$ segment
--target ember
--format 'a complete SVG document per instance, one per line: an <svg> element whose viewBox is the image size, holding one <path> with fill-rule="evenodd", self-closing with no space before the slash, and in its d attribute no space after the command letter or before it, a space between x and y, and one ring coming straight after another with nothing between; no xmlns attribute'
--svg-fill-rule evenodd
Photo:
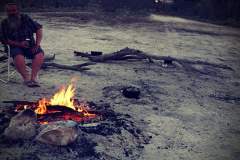
<svg viewBox="0 0 240 160"><path fill-rule="evenodd" d="M16 112L19 112L26 109L30 109L34 111L37 114L39 123L41 124L45 124L52 121L67 120L72 120L77 122L81 122L90 120L96 118L97 115L95 113L91 113L91 111L89 111L89 107L87 103L79 102L78 100L74 99L75 91L76 90L72 83L69 86L65 87L66 86L63 87L56 93L54 95L50 100L46 98L41 98L38 102L34 103L24 104L25 103L20 103L16 105Z"/></svg>

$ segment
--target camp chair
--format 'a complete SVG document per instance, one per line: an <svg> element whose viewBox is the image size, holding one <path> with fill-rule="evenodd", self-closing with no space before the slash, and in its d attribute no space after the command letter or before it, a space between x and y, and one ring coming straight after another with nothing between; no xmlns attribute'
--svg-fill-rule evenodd
<svg viewBox="0 0 240 160"><path fill-rule="evenodd" d="M1 79L0 77L0 81L4 83L8 83L9 82L11 77L13 77L13 75L17 72L15 70L13 71L10 70L11 64L10 50L10 46L9 45L5 45L7 46L4 46L4 50L3 51L7 56L7 64L6 62L7 70L7 78L3 79L4 78Z"/></svg>
<svg viewBox="0 0 240 160"><path fill-rule="evenodd" d="M12 59L10 55L10 46L8 45L4 45L4 50L1 52L4 52L7 56L7 65L6 63L7 69L7 78L3 79L5 78L0 78L0 81L4 83L8 83L10 80L10 78L13 78L14 74L15 76L16 70L14 67L14 71L11 71L11 65ZM27 64L28 62L31 63L31 60L26 58L25 60ZM28 65L26 69L29 71L31 70L31 69ZM37 75L36 79L39 79L39 75Z"/></svg>

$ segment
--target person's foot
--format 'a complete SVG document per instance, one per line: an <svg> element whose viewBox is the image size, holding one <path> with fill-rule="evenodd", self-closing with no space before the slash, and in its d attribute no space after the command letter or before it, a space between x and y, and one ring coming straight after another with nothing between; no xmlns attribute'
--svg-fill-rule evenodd
<svg viewBox="0 0 240 160"><path fill-rule="evenodd" d="M31 88L40 87L39 83L37 81L33 80L27 80L29 81L24 81L23 84Z"/></svg>
<svg viewBox="0 0 240 160"><path fill-rule="evenodd" d="M23 84L27 86L29 86L31 84L31 80L24 80Z"/></svg>
<svg viewBox="0 0 240 160"><path fill-rule="evenodd" d="M40 87L40 85L37 81L33 80L32 79L28 85L28 87L35 88L36 87Z"/></svg>

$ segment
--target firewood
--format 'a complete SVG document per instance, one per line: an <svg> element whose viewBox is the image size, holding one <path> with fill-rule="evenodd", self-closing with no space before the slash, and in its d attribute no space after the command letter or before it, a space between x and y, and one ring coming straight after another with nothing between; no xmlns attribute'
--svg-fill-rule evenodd
<svg viewBox="0 0 240 160"><path fill-rule="evenodd" d="M57 105L48 105L50 106L46 106L48 111L51 111L49 112L54 111L58 111L68 113L73 113L78 112L73 109L68 107Z"/></svg>
<svg viewBox="0 0 240 160"><path fill-rule="evenodd" d="M75 112L70 113L68 112L58 112L46 113L41 115L37 115L38 122L46 121L48 122L62 120L72 120L76 122L80 122L81 121L85 118L88 118L84 116L84 113L75 111Z"/></svg>
<svg viewBox="0 0 240 160"><path fill-rule="evenodd" d="M18 112L23 110L26 109L25 106L29 106L28 110L29 109L33 109L32 110L36 107L37 103L37 102L22 101L3 101L3 103L10 103L16 108L15 111Z"/></svg>

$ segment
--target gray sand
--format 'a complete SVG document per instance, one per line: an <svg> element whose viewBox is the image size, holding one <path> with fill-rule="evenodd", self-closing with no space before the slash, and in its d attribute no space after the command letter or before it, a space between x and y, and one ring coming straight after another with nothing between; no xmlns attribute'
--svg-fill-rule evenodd
<svg viewBox="0 0 240 160"><path fill-rule="evenodd" d="M112 109L117 112L131 115L133 120L146 136L152 137L149 144L145 144L143 149L134 151L133 155L128 157L123 151L124 147L134 148L135 142L128 133L123 131L121 135L105 136L94 136L93 140L97 141L96 151L105 154L106 159L146 159L156 160L160 159L173 160L183 159L188 160L236 160L240 158L240 63L240 34L239 29L211 24L175 17L156 15L135 18L130 16L108 19L105 14L95 19L93 13L72 13L35 13L31 15L44 26L44 37L42 46L47 54L56 53L56 63L71 64L85 63L86 59L73 56L73 51L101 51L109 53L128 47L144 51L150 54L165 55L192 60L199 60L228 65L232 67L234 71L207 66L208 70L208 74L185 70L181 67L171 68L162 68L160 62L151 64L146 61L120 62L92 65L90 71L84 73L54 69L42 70L39 76L41 88L30 89L22 85L20 76L16 75L10 84L0 84L0 100L22 100L35 101L42 97L50 97L60 85L69 83L72 77L78 78L76 97L83 100L94 101L102 100L111 104ZM142 94L140 100L125 99L118 89L129 85L134 85L142 89ZM0 149L0 157L5 153L3 157L16 157L28 151L9 147ZM59 156L48 157L47 154L37 155L42 159L77 159L79 158ZM196 65L195 68L202 69L206 66ZM13 149L18 154L10 154ZM2 109L6 104L0 103Z"/></svg>

